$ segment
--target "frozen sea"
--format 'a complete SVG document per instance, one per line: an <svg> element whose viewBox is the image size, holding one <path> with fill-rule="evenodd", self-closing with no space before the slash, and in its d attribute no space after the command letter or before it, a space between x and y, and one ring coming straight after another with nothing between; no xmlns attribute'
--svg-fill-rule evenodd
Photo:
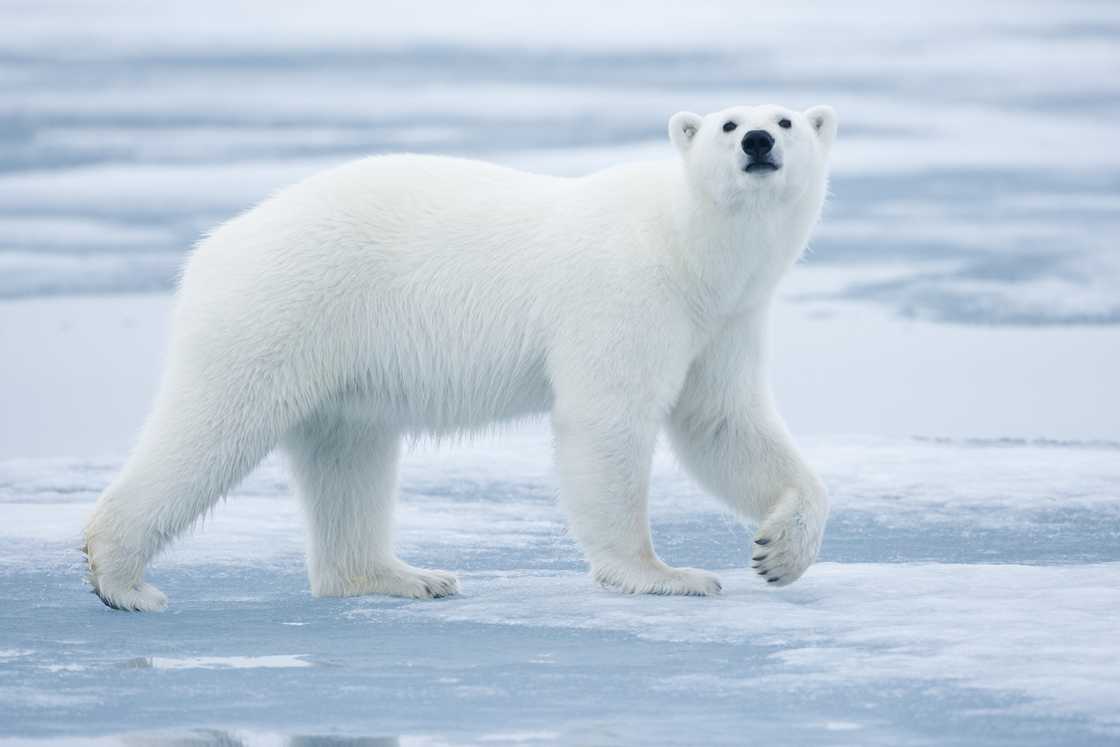
<svg viewBox="0 0 1120 747"><path fill-rule="evenodd" d="M1120 745L1120 177L1116 129L1120 101L1120 6L1106 2L770 3L347 3L0 3L0 599L0 745L372 745L549 744ZM652 496L655 543L667 562L716 570L726 592L713 599L625 597L595 587L562 527L544 422L529 422L453 444L416 444L403 466L400 553L412 563L461 571L462 596L438 601L311 599L303 567L301 521L280 459L270 457L196 532L159 559L149 575L171 598L166 614L130 615L105 609L82 583L79 528L131 445L159 376L174 277L187 249L205 230L304 174L365 154L406 150L477 157L553 174L581 174L625 159L673 157L663 129L670 113L761 101L837 107L841 121L830 204L810 252L784 285L775 320L775 386L791 427L829 486L835 506L819 563L791 588L769 589L748 571L750 536L682 473L667 450L657 456Z"/></svg>

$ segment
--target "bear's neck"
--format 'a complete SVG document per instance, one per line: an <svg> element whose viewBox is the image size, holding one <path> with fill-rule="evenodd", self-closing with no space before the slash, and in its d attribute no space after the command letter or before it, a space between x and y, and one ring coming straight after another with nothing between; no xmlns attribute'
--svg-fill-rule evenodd
<svg viewBox="0 0 1120 747"><path fill-rule="evenodd" d="M674 233L671 249L675 261L682 266L686 280L681 289L688 304L703 321L713 321L747 312L768 302L779 281L802 253L821 210L825 188L823 183L812 187L797 199L787 202L765 195L760 199L747 201L733 209L696 195L684 185L673 194L673 217Z"/></svg>

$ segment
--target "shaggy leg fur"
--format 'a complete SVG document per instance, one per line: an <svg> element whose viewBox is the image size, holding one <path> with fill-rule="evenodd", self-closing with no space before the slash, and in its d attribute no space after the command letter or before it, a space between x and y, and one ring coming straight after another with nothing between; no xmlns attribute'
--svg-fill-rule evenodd
<svg viewBox="0 0 1120 747"><path fill-rule="evenodd" d="M561 500L569 519L570 530L581 545L591 565L593 577L601 583L624 592L676 595L711 595L721 591L720 581L712 574L698 569L670 567L658 558L653 548L648 521L648 490L652 457L657 431L656 420L632 418L613 420L604 418L554 417L557 465L561 480Z"/></svg>
<svg viewBox="0 0 1120 747"><path fill-rule="evenodd" d="M85 549L89 565L89 580L102 602L115 609L156 612L166 605L165 595L142 579L146 566L162 548L192 525L255 466L270 451L283 424L273 416L254 417L250 414L263 412L265 408L253 407L253 388L238 386L237 393L249 406L229 407L237 398L198 385L166 387L133 453L119 476L99 498L85 531ZM205 421L191 416L198 413L213 413Z"/></svg>
<svg viewBox="0 0 1120 747"><path fill-rule="evenodd" d="M458 580L449 573L412 567L397 559L393 550L394 515L396 500L400 436L363 422L323 417L314 419L295 430L285 441L308 527L308 569L312 591L317 596L348 596L379 594L417 598L442 597L458 593Z"/></svg>

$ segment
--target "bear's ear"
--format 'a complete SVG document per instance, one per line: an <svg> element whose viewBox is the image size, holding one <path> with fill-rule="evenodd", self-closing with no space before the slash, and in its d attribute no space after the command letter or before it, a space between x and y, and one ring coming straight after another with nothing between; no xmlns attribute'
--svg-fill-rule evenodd
<svg viewBox="0 0 1120 747"><path fill-rule="evenodd" d="M673 143L681 153L686 152L691 145L702 124L703 119L700 115L690 112L678 112L670 118L668 127L670 138Z"/></svg>
<svg viewBox="0 0 1120 747"><path fill-rule="evenodd" d="M835 112L829 105L819 105L805 111L804 115L826 148L830 147L835 137L837 130L837 118Z"/></svg>

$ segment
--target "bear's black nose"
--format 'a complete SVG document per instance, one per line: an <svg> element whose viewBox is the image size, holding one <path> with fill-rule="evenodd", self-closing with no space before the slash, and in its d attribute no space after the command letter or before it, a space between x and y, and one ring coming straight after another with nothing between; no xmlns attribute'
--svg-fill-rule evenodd
<svg viewBox="0 0 1120 747"><path fill-rule="evenodd" d="M760 158L765 156L772 150L774 143L774 139L766 130L751 130L745 134L742 140L741 145L744 152L748 155L754 158Z"/></svg>

